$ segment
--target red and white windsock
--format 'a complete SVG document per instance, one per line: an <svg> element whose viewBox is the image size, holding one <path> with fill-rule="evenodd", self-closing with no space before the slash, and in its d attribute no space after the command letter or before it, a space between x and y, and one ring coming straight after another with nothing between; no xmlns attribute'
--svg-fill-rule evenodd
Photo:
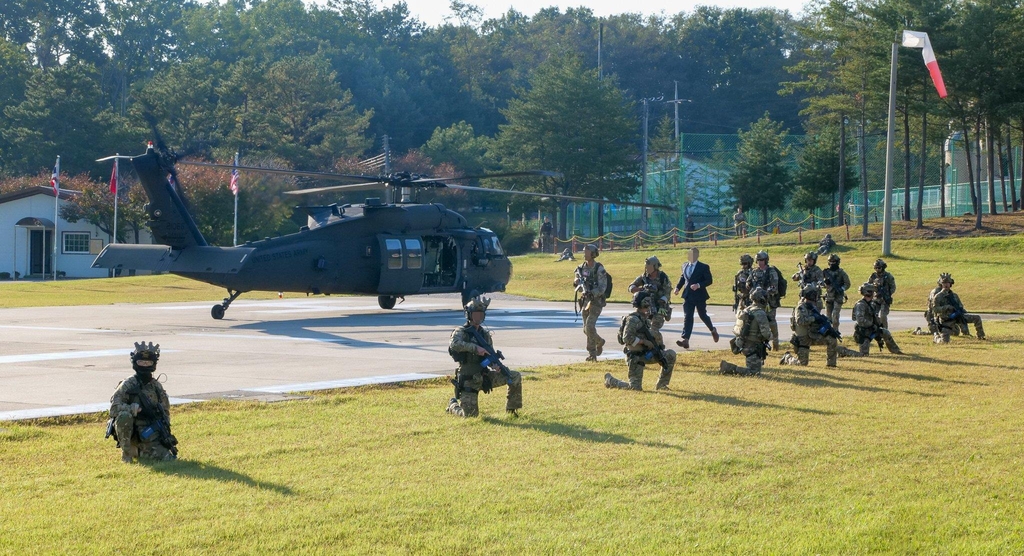
<svg viewBox="0 0 1024 556"><path fill-rule="evenodd" d="M926 32L921 32L904 30L902 38L902 46L912 48L918 48L922 49L923 58L930 74L932 80L940 98L945 98L947 94L943 79L932 47L928 36Z"/></svg>

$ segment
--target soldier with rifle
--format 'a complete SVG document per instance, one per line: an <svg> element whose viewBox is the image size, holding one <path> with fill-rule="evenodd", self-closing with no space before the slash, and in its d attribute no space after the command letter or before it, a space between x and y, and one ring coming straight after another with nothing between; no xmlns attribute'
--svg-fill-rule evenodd
<svg viewBox="0 0 1024 556"><path fill-rule="evenodd" d="M628 367L628 382L617 379L610 373L605 374L605 384L607 388L625 389L638 391L642 390L642 383L645 366L650 363L660 363L661 371L656 386L656 390L668 390L676 359L676 353L658 342L650 327L649 317L652 305L652 294L641 290L634 296L632 304L636 311L622 318L618 340L624 346Z"/></svg>
<svg viewBox="0 0 1024 556"><path fill-rule="evenodd" d="M672 311L670 300L672 293L671 279L661 268L660 260L655 256L646 258L644 273L636 278L628 287L628 291L633 294L643 291L650 294L651 304L650 322L652 332L657 339L657 343L663 343L661 329L666 321L671 319Z"/></svg>
<svg viewBox="0 0 1024 556"><path fill-rule="evenodd" d="M787 351L781 359L780 364L786 364L806 366L809 360L809 352L812 345L825 345L827 350L827 367L835 367L838 355L838 342L842 336L832 325L831 320L821 314L818 307L818 300L820 293L819 287L814 284L806 284L801 293L801 300L794 309L791 321L791 327L794 333L791 342L797 355Z"/></svg>
<svg viewBox="0 0 1024 556"><path fill-rule="evenodd" d="M820 290L824 284L824 275L822 269L816 265L818 255L816 251L810 251L805 256L803 264L798 263L798 272L792 275L792 280L796 282L799 289L802 291L808 286L813 286L819 289L819 295L817 299L817 304L819 311L823 309L823 305L821 299Z"/></svg>
<svg viewBox="0 0 1024 556"><path fill-rule="evenodd" d="M160 346L151 342L137 342L130 356L135 374L120 382L111 398L110 418L107 424L107 437L113 436L122 452L122 462L131 463L135 458L162 461L177 459L177 440L171 432L169 411L170 403L164 387L153 376L160 353Z"/></svg>
<svg viewBox="0 0 1024 556"><path fill-rule="evenodd" d="M973 324L978 339L985 340L985 335L981 317L976 314L967 313L962 304L958 295L951 290L951 286L955 283L950 273L941 273L940 280L942 291L935 295L933 315L938 332L935 337L935 343L949 343L951 334L955 334L962 328L965 335L969 335L967 331L967 324Z"/></svg>
<svg viewBox="0 0 1024 556"><path fill-rule="evenodd" d="M825 286L825 313L831 320L834 327L838 329L840 325L840 315L842 307L847 298L846 293L851 286L850 276L840 266L841 258L833 252L828 258L829 267L823 270L823 282Z"/></svg>
<svg viewBox="0 0 1024 556"><path fill-rule="evenodd" d="M522 379L520 373L510 369L501 362L504 356L493 348L491 333L482 324L491 299L475 297L465 307L467 323L453 331L448 352L459 365L453 384L455 389L455 396L450 399L446 412L462 417L474 417L479 414L478 399L478 392L489 393L495 386L508 385L506 410L511 416L518 417L517 411L522 407Z"/></svg>
<svg viewBox="0 0 1024 556"><path fill-rule="evenodd" d="M785 289L786 283L780 271L775 267L769 264L769 254L762 250L757 253L755 259L756 265L750 272L747 282L747 291L753 291L756 287L760 287L766 291L768 298L768 302L765 310L768 317L773 336L772 345L773 351L779 351L779 333L776 314L781 302L781 298L785 296Z"/></svg>
<svg viewBox="0 0 1024 556"><path fill-rule="evenodd" d="M739 260L741 268L735 275L732 289L734 293L734 302L732 308L737 315L752 303L749 297L750 291L747 282L753 266L754 260L750 254L742 254Z"/></svg>
<svg viewBox="0 0 1024 556"><path fill-rule="evenodd" d="M873 284L865 283L857 290L864 297L853 306L852 314L855 325L854 341L858 344L862 355L868 355L872 340L878 343L879 350L885 345L889 352L895 354L902 354L902 352L888 329L882 327L878 314L877 301L875 297L876 290Z"/></svg>
<svg viewBox="0 0 1024 556"><path fill-rule="evenodd" d="M896 289L896 284L894 276L890 273L886 271L887 263L882 259L877 259L873 267L874 271L867 281L876 287L876 296L878 301L879 317L882 327L888 329L888 323L887 319Z"/></svg>
<svg viewBox="0 0 1024 556"><path fill-rule="evenodd" d="M733 354L743 354L746 358L746 367L741 367L723 360L720 364L720 370L722 374L760 375L773 336L765 309L768 302L768 294L764 289L757 287L750 294L751 305L745 308L739 313L734 330L735 337L729 342Z"/></svg>
<svg viewBox="0 0 1024 556"><path fill-rule="evenodd" d="M606 303L605 295L607 291L609 277L603 265L595 261L599 251L597 245L589 244L584 247L585 261L576 268L574 278L574 284L577 292L576 307L583 319L583 326L587 341L588 361L596 361L598 356L602 354L605 341L597 332L596 323Z"/></svg>

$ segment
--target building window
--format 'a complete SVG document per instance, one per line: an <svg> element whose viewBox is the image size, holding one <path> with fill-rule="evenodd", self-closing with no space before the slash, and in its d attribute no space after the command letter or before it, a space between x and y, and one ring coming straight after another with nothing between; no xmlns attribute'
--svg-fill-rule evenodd
<svg viewBox="0 0 1024 556"><path fill-rule="evenodd" d="M63 232L63 253L68 254L90 254L90 234L87 232Z"/></svg>

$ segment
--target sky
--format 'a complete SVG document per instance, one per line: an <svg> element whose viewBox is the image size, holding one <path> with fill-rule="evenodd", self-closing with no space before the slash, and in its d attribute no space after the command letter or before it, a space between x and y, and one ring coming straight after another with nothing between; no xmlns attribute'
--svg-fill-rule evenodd
<svg viewBox="0 0 1024 556"><path fill-rule="evenodd" d="M640 12L646 15L664 14L670 16L680 12L692 12L697 5L715 5L725 8L739 7L753 9L761 7L773 7L790 11L794 16L802 11L805 0L707 0L703 1L689 0L680 1L664 0L646 0L635 5L613 0L568 1L564 0L516 0L512 3L508 0L462 0L483 9L485 19L497 18L512 8L528 16L532 16L544 7L557 6L564 12L567 7L587 6L599 17L629 12ZM444 22L452 13L449 8L450 0L405 0L412 15L429 26L436 26ZM375 0L379 7L394 5L398 0Z"/></svg>

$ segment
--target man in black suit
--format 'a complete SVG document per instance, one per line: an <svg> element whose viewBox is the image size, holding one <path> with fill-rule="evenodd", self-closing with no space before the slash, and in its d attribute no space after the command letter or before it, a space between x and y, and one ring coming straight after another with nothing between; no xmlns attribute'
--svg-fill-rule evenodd
<svg viewBox="0 0 1024 556"><path fill-rule="evenodd" d="M689 260L682 268L682 274L676 286L674 293L679 295L681 291L684 302L684 329L681 340L675 342L682 347L688 349L693 326L693 317L695 308L703 323L708 327L715 342L719 342L719 335L706 311L706 303L709 298L707 287L714 283L709 265L699 262L699 249L691 248L689 254Z"/></svg>

